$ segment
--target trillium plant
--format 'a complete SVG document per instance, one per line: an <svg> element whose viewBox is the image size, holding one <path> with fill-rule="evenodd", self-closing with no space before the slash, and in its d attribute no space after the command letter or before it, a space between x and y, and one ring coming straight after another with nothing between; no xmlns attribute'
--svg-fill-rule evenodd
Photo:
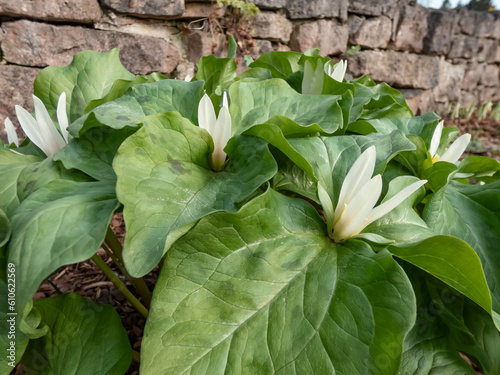
<svg viewBox="0 0 500 375"><path fill-rule="evenodd" d="M315 50L305 52L268 52L249 64L249 69L237 75L234 55L224 58L202 57L195 76L181 81L158 74L133 75L120 64L117 49L106 53L80 52L68 66L44 68L34 82L34 115L17 106L17 119L27 138L20 144L11 121L4 121L9 141L0 149L0 316L0 374L8 374L19 361L28 374L126 374L133 360L141 375L180 374L475 374L471 362L486 374L500 374L500 162L484 156L462 156L470 138L443 124L435 113L415 117L400 92L367 76L347 81L345 62L333 63ZM141 347L132 346L116 309L71 292L44 299L33 299L39 287L64 266L92 259L126 299L146 320ZM122 245L109 226L113 215L123 214L127 232ZM110 261L102 260L103 249Z"/></svg>

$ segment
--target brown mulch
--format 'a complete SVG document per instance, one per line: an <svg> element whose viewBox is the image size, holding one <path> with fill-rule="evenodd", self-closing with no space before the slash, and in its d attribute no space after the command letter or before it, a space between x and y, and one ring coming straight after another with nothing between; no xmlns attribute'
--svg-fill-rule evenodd
<svg viewBox="0 0 500 375"><path fill-rule="evenodd" d="M63 293L73 292L100 303L112 305L118 312L126 329L132 348L139 353L145 324L145 319L137 312L91 260L62 267L49 280ZM445 124L457 126L462 134L466 132L473 136L467 153L492 157L500 161L500 123L493 120L461 119L449 119L445 119ZM122 243L125 233L125 227L122 214L118 213L114 217L110 225ZM59 294L50 283L46 282L40 288L34 298L37 299L51 297ZM158 267L143 278L152 292L158 276ZM116 273L120 274L111 260L101 248L98 253ZM127 375L137 375L139 367L138 362L133 362ZM133 288L124 276L120 276L121 279L133 293ZM25 374L20 364L13 374ZM482 373L477 368L478 375Z"/></svg>

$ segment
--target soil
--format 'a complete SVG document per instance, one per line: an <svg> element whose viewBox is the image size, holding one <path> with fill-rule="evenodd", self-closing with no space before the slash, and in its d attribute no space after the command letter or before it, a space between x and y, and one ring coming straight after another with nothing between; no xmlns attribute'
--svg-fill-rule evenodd
<svg viewBox="0 0 500 375"><path fill-rule="evenodd" d="M49 279L62 293L74 292L92 300L105 304L110 304L118 311L128 335L133 350L139 353L144 330L145 320L130 304L94 263L90 260L83 262L63 267ZM445 119L445 126L455 125L460 129L460 134L467 132L473 136L466 154L472 154L492 157L500 161L500 122L492 120L462 119ZM125 226L122 215L118 213L114 217L111 224L113 230L122 243L125 233ZM39 289L34 298L38 299L56 296L59 292L47 281ZM158 277L158 268L144 277L150 290L152 291ZM112 261L102 249L97 252L116 273L120 274ZM137 375L139 367L138 362L133 361L126 375ZM134 293L134 289L124 277L120 277L127 287ZM25 374L20 364L13 374ZM478 375L483 373L476 369ZM463 356L469 363L467 358Z"/></svg>

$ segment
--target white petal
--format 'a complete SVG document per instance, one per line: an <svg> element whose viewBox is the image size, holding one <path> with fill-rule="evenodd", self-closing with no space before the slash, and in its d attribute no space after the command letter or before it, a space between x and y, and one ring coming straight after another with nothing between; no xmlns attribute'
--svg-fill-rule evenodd
<svg viewBox="0 0 500 375"><path fill-rule="evenodd" d="M17 134L14 126L11 120L7 117L4 122L5 128L7 135L9 145L13 143L18 147L19 147L19 142Z"/></svg>
<svg viewBox="0 0 500 375"><path fill-rule="evenodd" d="M443 128L443 121L440 121L436 127L433 134L430 145L429 152L432 159L436 154L437 150L439 146Z"/></svg>
<svg viewBox="0 0 500 375"><path fill-rule="evenodd" d="M348 205L344 209L337 223L334 225L333 238L337 243L348 238L355 234L359 233L361 225L363 224L366 218L377 202L380 196L382 189L382 179L380 175L376 175L371 180L364 184Z"/></svg>
<svg viewBox="0 0 500 375"><path fill-rule="evenodd" d="M328 235L331 236L332 232L334 216L334 212L332 200L320 182L318 182L318 197L323 208L325 215L327 225L328 229Z"/></svg>
<svg viewBox="0 0 500 375"><path fill-rule="evenodd" d="M358 233L362 230L368 225L374 221L380 218L392 210L396 207L427 182L427 180L420 180L410 185L399 192L387 201L376 207L370 212L362 226L359 230Z"/></svg>
<svg viewBox="0 0 500 375"><path fill-rule="evenodd" d="M189 82L193 79L192 78L188 73L188 76L187 74L185 78L184 81Z"/></svg>
<svg viewBox="0 0 500 375"><path fill-rule="evenodd" d="M230 108L228 106L227 92L225 91L224 91L222 97L222 107Z"/></svg>
<svg viewBox="0 0 500 375"><path fill-rule="evenodd" d="M467 147L471 139L471 135L467 133L461 136L454 142L452 144L445 153L441 156L440 161L446 161L453 164L457 162Z"/></svg>
<svg viewBox="0 0 500 375"><path fill-rule="evenodd" d="M339 198L335 212L334 222L338 220L345 204L349 205L354 195L356 195L358 191L364 185L371 179L374 170L376 159L376 151L375 146L371 146L362 153L354 163L345 178L340 191Z"/></svg>
<svg viewBox="0 0 500 375"><path fill-rule="evenodd" d="M342 82L344 78L347 66L347 62L344 62L344 60L341 60L340 62L336 64L333 70L332 74L330 74L331 78L335 79L337 81Z"/></svg>
<svg viewBox="0 0 500 375"><path fill-rule="evenodd" d="M224 149L231 136L231 118L227 107L225 105L220 109L219 116L217 119L213 136L214 146L214 151L212 155L212 165L215 170L221 170L225 162L226 156Z"/></svg>
<svg viewBox="0 0 500 375"><path fill-rule="evenodd" d="M302 85L302 94L310 94L314 76L314 71L311 62L307 59L304 65L304 71Z"/></svg>
<svg viewBox="0 0 500 375"><path fill-rule="evenodd" d="M324 78L324 74L323 67L320 63L319 60L314 73L314 75L313 84L311 90L311 94L319 95L321 94L323 90Z"/></svg>
<svg viewBox="0 0 500 375"><path fill-rule="evenodd" d="M213 132L215 127L216 117L214 107L209 97L206 93L199 102L198 115L198 119L199 127L206 130L213 136Z"/></svg>
<svg viewBox="0 0 500 375"><path fill-rule="evenodd" d="M66 94L64 91L60 96L58 101L57 108L57 117L61 133L66 143L68 143L68 131L67 129L69 125L69 123L66 111Z"/></svg>
<svg viewBox="0 0 500 375"><path fill-rule="evenodd" d="M331 63L330 62L326 62L324 65L324 69L325 73L329 76L331 76L333 72L333 68Z"/></svg>
<svg viewBox="0 0 500 375"><path fill-rule="evenodd" d="M49 153L46 153L48 157L63 148L66 143L61 135L58 131L48 113L42 101L33 94L33 98L35 110L36 120L38 124L39 132L40 136L43 140L45 146Z"/></svg>
<svg viewBox="0 0 500 375"><path fill-rule="evenodd" d="M49 154L49 150L45 148L45 143L43 139L40 134L40 130L37 122L28 111L21 107L17 105L15 107L17 117L22 129L29 139L33 143L39 148L47 155Z"/></svg>

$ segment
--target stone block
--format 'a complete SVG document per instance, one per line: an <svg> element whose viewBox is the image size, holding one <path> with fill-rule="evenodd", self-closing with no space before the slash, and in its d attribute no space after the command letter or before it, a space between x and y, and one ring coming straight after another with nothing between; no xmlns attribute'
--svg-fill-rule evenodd
<svg viewBox="0 0 500 375"><path fill-rule="evenodd" d="M200 31L196 31L187 36L186 39L187 54L190 61L197 63L202 56L213 55L217 57L221 57L225 47L226 41L225 35L221 34L213 35L209 33Z"/></svg>
<svg viewBox="0 0 500 375"><path fill-rule="evenodd" d="M454 102L460 100L461 86L465 72L464 66L458 65L454 65L448 62L442 57L439 61L439 78L438 85L433 88L433 96L435 101L443 103Z"/></svg>
<svg viewBox="0 0 500 375"><path fill-rule="evenodd" d="M479 82L482 85L487 87L491 87L500 86L500 70L499 66L495 65L486 65L481 71L481 76Z"/></svg>
<svg viewBox="0 0 500 375"><path fill-rule="evenodd" d="M392 18L396 10L398 1L396 0L350 0L348 9L349 13L362 14L362 15L377 16L385 15Z"/></svg>
<svg viewBox="0 0 500 375"><path fill-rule="evenodd" d="M461 89L467 91L472 92L477 86L481 77L481 72L484 68L484 64L479 65L475 62L466 66L465 67L465 71L463 81L462 79Z"/></svg>
<svg viewBox="0 0 500 375"><path fill-rule="evenodd" d="M287 0L249 0L249 2L253 3L258 7L262 9L282 9L286 7L287 5Z"/></svg>
<svg viewBox="0 0 500 375"><path fill-rule="evenodd" d="M31 95L33 94L33 83L40 69L24 67L12 65L0 65L0 87L2 87L0 95L0 137L4 143L8 142L3 123L6 117L10 118L16 127L20 140L25 138L23 131L19 128L14 106L18 104L30 112L33 110L33 103Z"/></svg>
<svg viewBox="0 0 500 375"><path fill-rule="evenodd" d="M476 56L479 48L478 42L477 38L471 36L461 35L456 35L452 38L450 50L448 54L448 57L453 59L458 58L462 58L469 59Z"/></svg>
<svg viewBox="0 0 500 375"><path fill-rule="evenodd" d="M490 37L494 34L495 22L495 18L493 14L489 12L475 12L475 19L474 26L475 24L474 32L474 36L481 37Z"/></svg>
<svg viewBox="0 0 500 375"><path fill-rule="evenodd" d="M17 17L26 17L43 20L54 21L65 21L85 23L91 23L100 19L102 13L99 4L97 0L67 0L63 1L57 0L0 0L0 15L7 15Z"/></svg>
<svg viewBox="0 0 500 375"><path fill-rule="evenodd" d="M492 33L491 37L498 40L500 39L500 11L495 11L497 12L493 12L493 14L495 18L492 29Z"/></svg>
<svg viewBox="0 0 500 375"><path fill-rule="evenodd" d="M393 48L397 50L411 52L422 52L424 44L424 39L427 35L428 31L428 24L427 22L429 10L419 5L415 6L404 5L399 8L398 22L395 26L395 32L393 38Z"/></svg>
<svg viewBox="0 0 500 375"><path fill-rule="evenodd" d="M185 8L183 14L179 17L184 18L189 18L198 19L205 18L211 16L215 16L213 17L219 18L223 17L225 11L224 7L220 7L215 3L186 3Z"/></svg>
<svg viewBox="0 0 500 375"><path fill-rule="evenodd" d="M303 52L312 48L321 48L321 55L330 55L343 53L347 50L348 34L348 26L341 24L335 20L319 20L317 21L309 22L296 25L294 28L290 42L290 47L296 51Z"/></svg>
<svg viewBox="0 0 500 375"><path fill-rule="evenodd" d="M115 11L122 13L127 14L145 17L158 17L162 18L167 17L180 16L184 11L184 0L102 0L103 4Z"/></svg>
<svg viewBox="0 0 500 375"><path fill-rule="evenodd" d="M252 36L254 37L287 43L289 42L292 31L292 23L283 15L273 12L261 12L252 20Z"/></svg>
<svg viewBox="0 0 500 375"><path fill-rule="evenodd" d="M434 110L435 104L432 93L432 90L410 89L402 89L401 92L405 97L408 105L415 115L421 115L429 112Z"/></svg>
<svg viewBox="0 0 500 375"><path fill-rule="evenodd" d="M360 51L349 57L349 69L354 76L359 76L363 74L368 74L376 81L380 82L384 81L390 85L400 88L408 88L429 89L438 85L439 81L439 58L432 56L428 56L389 51Z"/></svg>
<svg viewBox="0 0 500 375"><path fill-rule="evenodd" d="M363 47L372 48L386 48L391 38L392 28L392 23L389 17L383 16L366 19L361 25L356 33L350 36L350 40L351 44L359 45Z"/></svg>
<svg viewBox="0 0 500 375"><path fill-rule="evenodd" d="M100 52L108 51L113 48L119 48L121 61L126 68L135 74L144 74L156 71L168 74L174 70L180 59L180 54L176 47L162 39L139 35L135 35L110 31L104 31L72 26L57 26L23 20L12 22L7 22L2 24L4 35L2 45L4 59L9 62L21 65L42 67L48 65L64 65L69 64L76 53L85 50L92 50Z"/></svg>
<svg viewBox="0 0 500 375"><path fill-rule="evenodd" d="M449 52L452 38L457 21L457 15L448 11L433 10L429 12L427 21L428 29L427 35L424 38L422 52L432 54L445 55Z"/></svg>
<svg viewBox="0 0 500 375"><path fill-rule="evenodd" d="M323 18L330 18L334 17L343 20L347 20L348 0L287 0L287 6L286 8L291 19L300 19Z"/></svg>
<svg viewBox="0 0 500 375"><path fill-rule="evenodd" d="M362 17L354 15L349 15L348 20L348 32L350 37L357 33L361 26L365 20L365 17Z"/></svg>
<svg viewBox="0 0 500 375"><path fill-rule="evenodd" d="M469 11L466 7L458 9L458 15L457 32L460 32L464 34L473 36L475 28L475 11Z"/></svg>
<svg viewBox="0 0 500 375"><path fill-rule="evenodd" d="M477 40L478 48L476 56L477 60L480 62L486 61L487 63L500 62L500 48L498 40L481 38Z"/></svg>
<svg viewBox="0 0 500 375"><path fill-rule="evenodd" d="M484 104L490 101L490 100L494 102L500 100L500 87L492 87L478 86L474 92L474 94L479 100L479 104Z"/></svg>
<svg viewBox="0 0 500 375"><path fill-rule="evenodd" d="M467 108L470 106L474 106L477 104L478 100L475 95L467 91L461 91L460 102L461 107Z"/></svg>

